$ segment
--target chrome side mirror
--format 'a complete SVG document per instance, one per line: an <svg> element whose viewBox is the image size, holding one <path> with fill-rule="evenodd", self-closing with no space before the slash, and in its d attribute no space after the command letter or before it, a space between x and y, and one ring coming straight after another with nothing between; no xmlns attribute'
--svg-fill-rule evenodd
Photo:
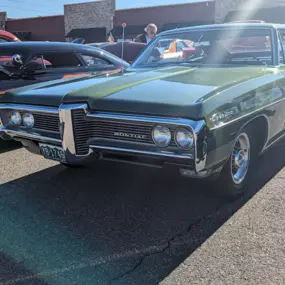
<svg viewBox="0 0 285 285"><path fill-rule="evenodd" d="M18 67L22 67L23 66L23 62L22 57L18 54L16 54L12 56L12 60L13 64L14 65Z"/></svg>

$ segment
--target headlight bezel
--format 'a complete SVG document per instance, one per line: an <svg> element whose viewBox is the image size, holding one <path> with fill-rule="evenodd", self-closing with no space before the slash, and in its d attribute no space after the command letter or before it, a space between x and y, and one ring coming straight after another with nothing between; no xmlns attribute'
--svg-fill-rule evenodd
<svg viewBox="0 0 285 285"><path fill-rule="evenodd" d="M172 140L172 134L171 130L167 125L161 124L156 124L152 129L152 139L156 146L160 148L165 148L169 146ZM169 133L169 137L166 144L164 145L160 145L155 138L155 132L159 127L167 129L167 130Z"/></svg>
<svg viewBox="0 0 285 285"><path fill-rule="evenodd" d="M174 140L176 144L177 147L181 150L185 151L189 151L194 147L195 143L195 137L193 132L192 129L183 126L179 126L175 131L174 136ZM177 137L179 132L184 132L190 134L192 138L192 140L191 144L187 147L183 147L179 142Z"/></svg>

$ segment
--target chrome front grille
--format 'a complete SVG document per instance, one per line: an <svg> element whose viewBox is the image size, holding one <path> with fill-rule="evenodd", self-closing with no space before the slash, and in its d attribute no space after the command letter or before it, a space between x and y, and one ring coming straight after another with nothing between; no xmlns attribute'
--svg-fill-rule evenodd
<svg viewBox="0 0 285 285"><path fill-rule="evenodd" d="M79 155L86 155L89 150L88 144L88 140L93 139L101 139L125 141L139 143L150 144L154 144L152 138L152 130L155 124L153 123L142 122L138 122L110 120L94 117L87 119L85 115L84 110L78 109L80 110L73 110L72 114L76 152ZM172 139L171 145L176 146L174 140ZM132 134L126 137L121 134ZM173 134L174 134L174 130L171 130Z"/></svg>
<svg viewBox="0 0 285 285"><path fill-rule="evenodd" d="M40 113L32 112L33 116L34 116L35 124L32 130L33 130L42 135L50 137L59 139L60 137L59 122L59 116L58 114L44 113ZM26 129L26 128L23 123L21 128ZM22 117L23 116L25 112L21 112Z"/></svg>
<svg viewBox="0 0 285 285"><path fill-rule="evenodd" d="M79 155L85 155L88 153L89 149L87 142L90 136L90 127L89 122L85 119L85 115L84 110L80 109L76 110L72 110L72 115L73 127L75 144L76 150L76 154Z"/></svg>
<svg viewBox="0 0 285 285"><path fill-rule="evenodd" d="M57 132L59 133L59 116L55 114L56 115L50 114L42 114L34 113L33 115L35 120L35 124L34 128L46 131Z"/></svg>

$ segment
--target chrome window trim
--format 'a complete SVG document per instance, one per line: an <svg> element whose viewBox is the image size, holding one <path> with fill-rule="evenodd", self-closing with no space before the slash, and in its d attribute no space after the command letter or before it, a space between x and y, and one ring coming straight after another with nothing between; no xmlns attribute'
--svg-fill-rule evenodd
<svg viewBox="0 0 285 285"><path fill-rule="evenodd" d="M272 28L274 29L271 29L271 42L272 48L271 46L272 54L272 64L275 66L279 66L280 63L278 45L278 32L276 28Z"/></svg>

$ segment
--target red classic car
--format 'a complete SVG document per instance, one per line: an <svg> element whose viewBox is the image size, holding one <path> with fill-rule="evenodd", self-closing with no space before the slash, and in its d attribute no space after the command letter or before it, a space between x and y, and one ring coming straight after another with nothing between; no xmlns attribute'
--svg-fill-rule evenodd
<svg viewBox="0 0 285 285"><path fill-rule="evenodd" d="M3 42L20 42L20 38L19 40L17 37L10 33L9 32L0 30L0 43Z"/></svg>

